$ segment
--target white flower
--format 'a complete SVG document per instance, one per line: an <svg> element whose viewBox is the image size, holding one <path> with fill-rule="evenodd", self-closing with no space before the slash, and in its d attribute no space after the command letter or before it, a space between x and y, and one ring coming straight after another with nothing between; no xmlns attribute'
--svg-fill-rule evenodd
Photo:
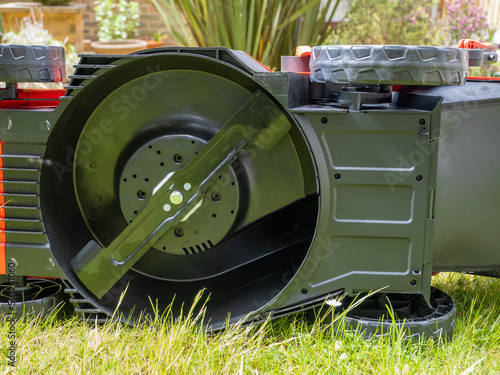
<svg viewBox="0 0 500 375"><path fill-rule="evenodd" d="M342 305L342 302L334 298L332 299L330 299L326 300L326 304L330 306L338 307Z"/></svg>

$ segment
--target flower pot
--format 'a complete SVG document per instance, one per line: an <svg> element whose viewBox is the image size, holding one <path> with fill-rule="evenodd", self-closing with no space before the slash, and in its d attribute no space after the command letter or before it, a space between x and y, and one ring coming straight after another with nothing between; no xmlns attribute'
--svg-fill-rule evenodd
<svg viewBox="0 0 500 375"><path fill-rule="evenodd" d="M95 41L91 43L91 47L94 52L98 54L127 54L141 50L146 49L147 45L146 41L137 39L123 39L119 40L115 40L107 42Z"/></svg>
<svg viewBox="0 0 500 375"><path fill-rule="evenodd" d="M162 40L158 41L154 40L148 40L146 41L147 45L147 48L150 49L155 48L159 48L164 46L164 41Z"/></svg>

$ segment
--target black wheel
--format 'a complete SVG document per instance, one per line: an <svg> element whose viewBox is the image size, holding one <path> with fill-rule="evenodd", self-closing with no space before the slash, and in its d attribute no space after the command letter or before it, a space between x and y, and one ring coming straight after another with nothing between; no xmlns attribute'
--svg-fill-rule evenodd
<svg viewBox="0 0 500 375"><path fill-rule="evenodd" d="M464 49L445 47L420 46L382 45L356 45L348 46L335 45L331 46L313 46L310 62L311 81L322 83L326 82L341 83L372 84L427 85L436 86L443 85L461 85L465 84L468 66L468 52Z"/></svg>
<svg viewBox="0 0 500 375"><path fill-rule="evenodd" d="M346 314L343 319L339 320L338 328L362 333L366 338L389 335L395 324L398 330L402 330L407 338L416 339L423 337L429 339L451 339L456 321L456 308L451 297L439 289L431 288L431 306L429 306L421 295L415 294L381 293L365 298L360 304ZM342 312L363 296L343 298L341 307L335 310L336 314ZM394 314L394 322L390 314Z"/></svg>
<svg viewBox="0 0 500 375"><path fill-rule="evenodd" d="M64 291L64 286L60 280L44 279L28 279L24 285L16 286L13 290L11 285L7 283L0 284L0 314L8 317L15 311L16 320L22 318L39 317L44 318L58 310L56 316L61 316L68 312L71 308ZM14 311L10 308L14 305Z"/></svg>
<svg viewBox="0 0 500 375"><path fill-rule="evenodd" d="M283 280L283 273L297 270L307 254L314 232L318 208L314 166L304 138L293 119L279 103L275 103L291 122L292 130L270 151L249 148L229 168L215 176L215 182L208 189L196 214L167 231L101 300L91 293L72 268L72 260L90 240L107 247L146 206L156 187L171 173L184 167L256 90L267 91L249 76L225 63L201 56L176 53L129 59L88 84L65 108L48 141L46 157L54 162L41 171L42 216L65 218L45 221L52 251L74 287L95 306L109 314L113 313L123 291L128 289L120 306L121 312L138 317L143 310L150 311L157 302L160 310L168 306L175 297L174 314L180 313L183 302L190 305L199 290L205 289L210 298L206 317L214 328L224 325L228 312L235 321L266 305L289 282Z"/></svg>
<svg viewBox="0 0 500 375"><path fill-rule="evenodd" d="M9 83L18 82L62 82L65 78L66 74L65 63L65 54L64 47L58 46L42 46L20 45L0 45L0 81Z"/></svg>

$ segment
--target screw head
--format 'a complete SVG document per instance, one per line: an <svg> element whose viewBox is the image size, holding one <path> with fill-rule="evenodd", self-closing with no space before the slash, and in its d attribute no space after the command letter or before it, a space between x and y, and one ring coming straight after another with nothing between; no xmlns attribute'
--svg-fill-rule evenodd
<svg viewBox="0 0 500 375"><path fill-rule="evenodd" d="M176 153L178 154L175 154L173 158L176 163L181 163L183 161L183 157L182 154Z"/></svg>
<svg viewBox="0 0 500 375"><path fill-rule="evenodd" d="M173 204L177 205L181 203L182 203L183 199L183 195L182 193L178 191L173 191L170 196L170 200Z"/></svg>

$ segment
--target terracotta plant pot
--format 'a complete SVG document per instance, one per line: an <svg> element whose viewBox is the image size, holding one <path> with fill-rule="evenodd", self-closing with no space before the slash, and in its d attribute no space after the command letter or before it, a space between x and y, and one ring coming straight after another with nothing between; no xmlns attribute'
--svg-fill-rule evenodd
<svg viewBox="0 0 500 375"><path fill-rule="evenodd" d="M147 43L147 47L148 49L155 48L159 48L164 46L164 41L162 40L158 41L152 40L147 40L146 43Z"/></svg>
<svg viewBox="0 0 500 375"><path fill-rule="evenodd" d="M115 40L107 42L95 41L91 43L91 47L94 52L98 54L127 54L141 50L146 49L147 45L146 41L137 39L123 39L119 40Z"/></svg>

